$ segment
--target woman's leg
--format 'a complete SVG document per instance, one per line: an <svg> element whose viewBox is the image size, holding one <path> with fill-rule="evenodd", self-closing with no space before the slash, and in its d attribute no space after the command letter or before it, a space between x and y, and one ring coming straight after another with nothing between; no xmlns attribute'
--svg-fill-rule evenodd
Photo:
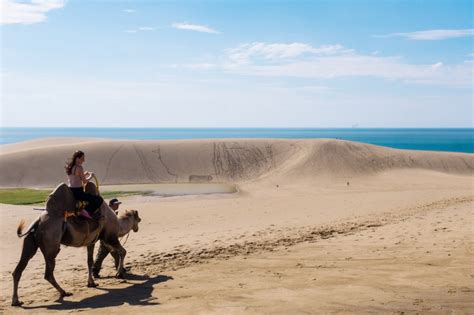
<svg viewBox="0 0 474 315"><path fill-rule="evenodd" d="M72 191L74 196L76 200L85 201L89 202L87 206L86 204L85 210L90 214L94 213L101 205L103 201L103 197L86 193L81 189L83 188L72 188Z"/></svg>
<svg viewBox="0 0 474 315"><path fill-rule="evenodd" d="M103 198L100 196L92 195L85 193L86 194L88 199L86 201L90 202L89 203L85 208L85 210L89 212L91 214L95 212L101 205L103 201Z"/></svg>
<svg viewBox="0 0 474 315"><path fill-rule="evenodd" d="M82 188L78 187L71 187L71 190L73 194L75 200L78 201L85 201L86 199L84 197L84 192Z"/></svg>

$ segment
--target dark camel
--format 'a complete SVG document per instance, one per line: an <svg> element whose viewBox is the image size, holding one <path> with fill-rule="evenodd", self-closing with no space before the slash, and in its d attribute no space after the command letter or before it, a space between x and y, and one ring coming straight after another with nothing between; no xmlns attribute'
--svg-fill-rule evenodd
<svg viewBox="0 0 474 315"><path fill-rule="evenodd" d="M14 285L13 289L12 306L20 306L24 304L18 300L18 286L21 276L29 261L36 254L38 247L43 254L46 266L44 278L58 290L61 298L72 294L62 289L56 281L54 276L55 260L60 250L60 245L79 247L87 246L88 282L88 287L96 287L92 274L94 244L100 238L111 254L119 258L117 273L117 277L123 277L124 268L122 264L127 251L121 246L118 238L119 226L116 214L103 202L98 211L99 220L90 220L77 216L70 217L65 220L64 211L76 210L76 202L72 193L68 186L63 183L57 187L49 197L46 203L46 211L42 212L38 219L33 222L23 234L24 221L18 226L17 233L19 237L25 237L20 261L12 273ZM86 192L98 194L95 184L89 182L86 186Z"/></svg>

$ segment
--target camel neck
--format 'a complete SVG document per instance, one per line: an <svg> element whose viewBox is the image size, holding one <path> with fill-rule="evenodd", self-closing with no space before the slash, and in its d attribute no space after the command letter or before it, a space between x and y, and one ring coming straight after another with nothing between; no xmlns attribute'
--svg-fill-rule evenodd
<svg viewBox="0 0 474 315"><path fill-rule="evenodd" d="M129 216L128 216L124 218L119 218L119 235L117 236L121 237L127 234L132 229L133 225L132 218Z"/></svg>

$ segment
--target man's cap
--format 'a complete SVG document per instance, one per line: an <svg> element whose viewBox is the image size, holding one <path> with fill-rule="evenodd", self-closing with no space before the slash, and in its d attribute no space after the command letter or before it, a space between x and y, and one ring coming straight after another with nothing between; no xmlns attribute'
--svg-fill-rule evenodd
<svg viewBox="0 0 474 315"><path fill-rule="evenodd" d="M123 202L121 202L116 198L114 198L109 201L109 206L114 205L118 205L122 203Z"/></svg>

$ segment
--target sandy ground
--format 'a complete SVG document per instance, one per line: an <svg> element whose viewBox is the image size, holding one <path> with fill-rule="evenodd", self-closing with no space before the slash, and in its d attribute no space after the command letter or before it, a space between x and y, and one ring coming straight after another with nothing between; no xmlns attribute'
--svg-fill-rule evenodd
<svg viewBox="0 0 474 315"><path fill-rule="evenodd" d="M98 288L87 288L86 249L62 247L58 256L55 274L58 282L74 295L58 302L58 293L43 279L44 263L40 251L30 262L20 282L19 296L24 303L23 308L10 308L12 286L11 273L19 259L22 242L14 233L21 217L31 221L39 214L29 206L0 205L1 225L1 312L8 313L84 312L89 313L198 313L206 314L275 313L287 314L340 312L345 313L399 313L403 312L460 313L474 313L474 237L473 224L474 187L472 173L458 169L452 173L416 168L393 168L375 173L348 176L287 178L289 163L274 171L280 176L265 176L237 183L238 193L172 197L134 196L123 199L123 209L138 209L142 220L139 233L131 234L125 245L130 273L125 280L115 279L112 260L106 259ZM440 158L434 153L434 160L447 158L446 167L450 169L448 154ZM473 159L469 154L462 158Z"/></svg>

